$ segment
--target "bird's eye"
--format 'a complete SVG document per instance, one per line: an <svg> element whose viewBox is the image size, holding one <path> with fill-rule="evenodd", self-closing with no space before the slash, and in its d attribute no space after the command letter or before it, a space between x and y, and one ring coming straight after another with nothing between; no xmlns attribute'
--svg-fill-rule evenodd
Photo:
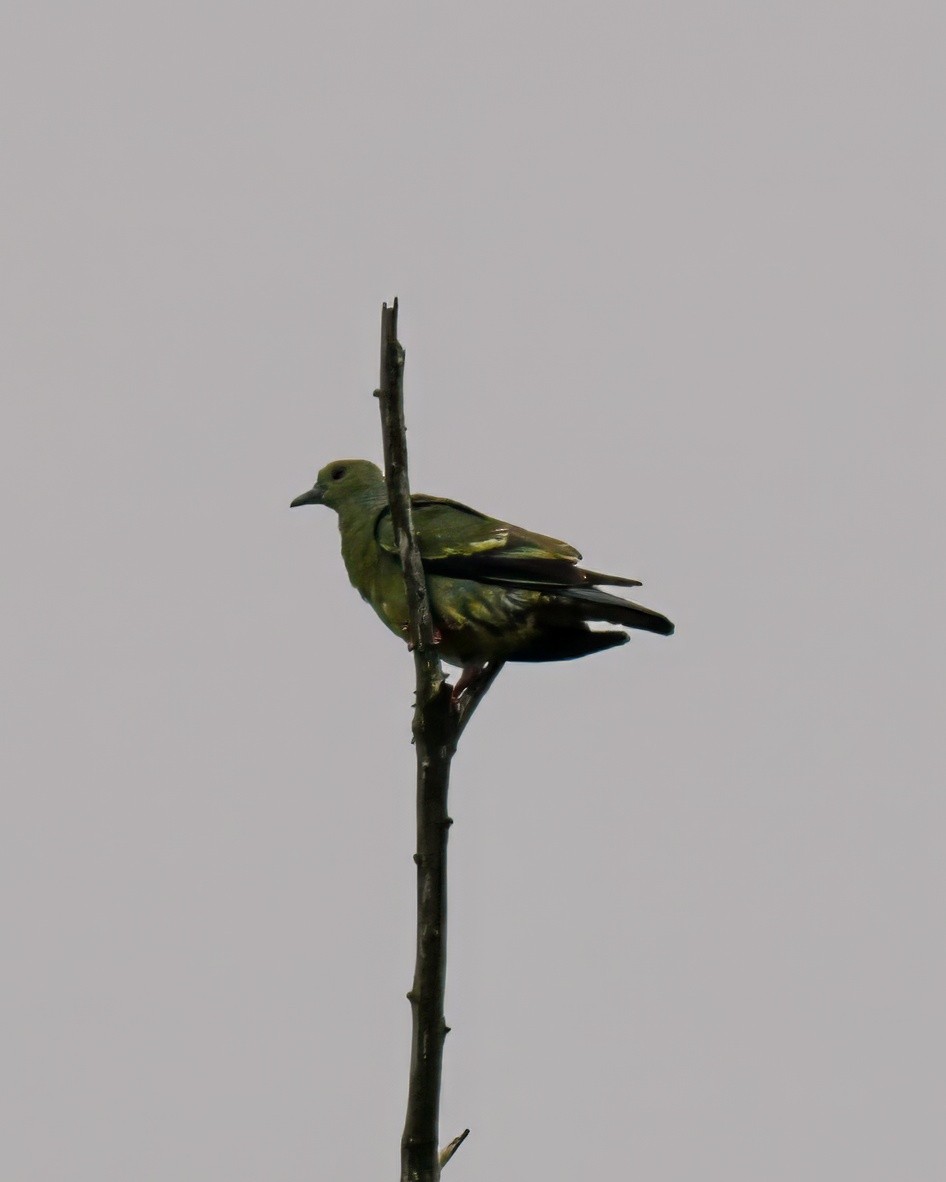
<svg viewBox="0 0 946 1182"><path fill-rule="evenodd" d="M339 480L345 475L346 469L344 466L339 466L332 470L331 476L333 480Z"/></svg>

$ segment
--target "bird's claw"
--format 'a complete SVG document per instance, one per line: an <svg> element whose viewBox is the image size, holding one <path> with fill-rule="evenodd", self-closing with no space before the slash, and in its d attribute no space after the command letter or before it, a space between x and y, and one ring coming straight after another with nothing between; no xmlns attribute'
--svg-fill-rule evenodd
<svg viewBox="0 0 946 1182"><path fill-rule="evenodd" d="M442 641L442 633L436 626L433 631L433 645L439 645ZM413 652L417 646L410 640L407 641L408 652ZM402 627L402 631L406 633L409 632L410 625L405 623Z"/></svg>
<svg viewBox="0 0 946 1182"><path fill-rule="evenodd" d="M471 665L464 667L459 678L452 688L451 697L451 703L454 707L458 707L462 696L481 679L486 669L486 665Z"/></svg>

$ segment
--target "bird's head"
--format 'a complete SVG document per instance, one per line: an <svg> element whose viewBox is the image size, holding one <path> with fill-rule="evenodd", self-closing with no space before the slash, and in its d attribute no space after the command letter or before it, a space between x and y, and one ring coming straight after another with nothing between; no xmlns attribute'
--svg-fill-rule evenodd
<svg viewBox="0 0 946 1182"><path fill-rule="evenodd" d="M385 486L383 474L375 464L365 459L335 460L322 468L313 487L293 500L290 507L313 504L324 504L337 510L346 503L377 499L378 495L385 496Z"/></svg>

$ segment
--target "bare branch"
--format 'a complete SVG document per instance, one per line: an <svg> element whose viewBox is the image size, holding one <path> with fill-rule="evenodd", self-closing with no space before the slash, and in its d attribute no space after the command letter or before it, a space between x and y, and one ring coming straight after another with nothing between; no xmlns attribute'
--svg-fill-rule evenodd
<svg viewBox="0 0 946 1182"><path fill-rule="evenodd" d="M397 338L398 301L396 297L391 307L384 303L382 309L380 387L376 393L380 402L385 473L394 532L405 576L409 613L411 645L415 654L415 664L420 658L425 667L431 691L438 689L444 675L434 645L434 631L420 552L414 535L409 483L406 429L403 406L403 376L405 353Z"/></svg>
<svg viewBox="0 0 946 1182"><path fill-rule="evenodd" d="M409 997L412 1007L412 1045L407 1113L401 1147L401 1182L437 1182L440 1176L439 1145L439 1111L443 1048L446 1029L443 1010L446 966L446 859L448 830L447 797L451 756L455 743L450 692L439 661L421 557L413 531L403 401L404 352L397 339L397 301L382 308L380 399L387 488L394 530L405 578L416 680L416 695L413 726L417 763L417 924L415 974Z"/></svg>
<svg viewBox="0 0 946 1182"><path fill-rule="evenodd" d="M412 1044L407 1112L401 1146L401 1182L439 1182L441 1165L453 1155L468 1130L439 1153L439 1113L444 1038L447 1032L444 1014L447 921L446 864L448 831L452 822L446 810L451 762L459 736L502 666L502 662L491 662L453 705L451 689L444 676L434 638L435 632L421 555L413 529L403 399L404 352L397 338L397 299L390 308L382 307L380 388L377 392L381 411L386 479L392 522L406 584L410 637L415 662L416 692L413 728L417 766L417 920L415 974L409 997L412 1007Z"/></svg>

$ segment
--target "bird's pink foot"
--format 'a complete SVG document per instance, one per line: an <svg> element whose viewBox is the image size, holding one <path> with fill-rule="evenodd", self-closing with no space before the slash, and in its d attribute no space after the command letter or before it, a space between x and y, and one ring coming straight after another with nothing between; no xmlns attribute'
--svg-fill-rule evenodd
<svg viewBox="0 0 946 1182"><path fill-rule="evenodd" d="M439 645L442 641L442 633L438 628L434 627L433 636L433 641L434 645ZM408 639L408 649L410 652L414 652L415 645ZM403 624L401 630L406 633L408 633L410 628L409 624Z"/></svg>
<svg viewBox="0 0 946 1182"><path fill-rule="evenodd" d="M485 667L484 665L475 664L464 666L460 676L452 688L451 700L454 705L458 704L459 699L465 690L476 682L483 674Z"/></svg>

